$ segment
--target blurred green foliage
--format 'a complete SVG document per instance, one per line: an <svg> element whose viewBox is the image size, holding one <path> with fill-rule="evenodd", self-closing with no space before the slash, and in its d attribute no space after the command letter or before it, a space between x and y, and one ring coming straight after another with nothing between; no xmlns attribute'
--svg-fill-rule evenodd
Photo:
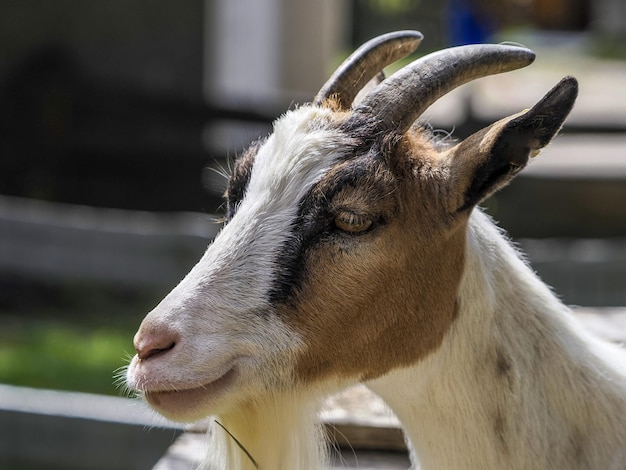
<svg viewBox="0 0 626 470"><path fill-rule="evenodd" d="M133 337L143 317L164 294L161 290L132 290L118 286L107 286L84 283L41 283L0 278L0 383L43 388L115 395L125 393L116 387L116 374L127 364L134 353Z"/></svg>
<svg viewBox="0 0 626 470"><path fill-rule="evenodd" d="M120 394L113 383L114 371L127 364L133 347L131 343L135 328L126 330L104 327L92 329L62 321L53 321L30 320L9 322L0 333L0 382L25 386L106 394Z"/></svg>

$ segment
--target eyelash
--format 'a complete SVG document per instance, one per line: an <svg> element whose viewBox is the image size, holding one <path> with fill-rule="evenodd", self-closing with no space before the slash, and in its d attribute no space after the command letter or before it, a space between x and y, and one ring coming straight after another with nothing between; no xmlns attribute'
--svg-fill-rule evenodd
<svg viewBox="0 0 626 470"><path fill-rule="evenodd" d="M335 214L334 220L334 224L337 229L345 233L352 234L359 234L367 232L373 225L374 221L369 217L349 211L342 210Z"/></svg>

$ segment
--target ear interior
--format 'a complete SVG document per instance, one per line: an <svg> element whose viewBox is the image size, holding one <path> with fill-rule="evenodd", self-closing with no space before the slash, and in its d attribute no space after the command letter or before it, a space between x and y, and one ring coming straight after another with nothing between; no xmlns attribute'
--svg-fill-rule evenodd
<svg viewBox="0 0 626 470"><path fill-rule="evenodd" d="M557 133L574 105L578 90L577 81L572 77L566 77L551 90L530 110L504 119L470 136L451 150L451 172L453 183L457 185L456 192L456 206L460 212L471 208L508 183L528 162L530 157L548 144Z"/></svg>

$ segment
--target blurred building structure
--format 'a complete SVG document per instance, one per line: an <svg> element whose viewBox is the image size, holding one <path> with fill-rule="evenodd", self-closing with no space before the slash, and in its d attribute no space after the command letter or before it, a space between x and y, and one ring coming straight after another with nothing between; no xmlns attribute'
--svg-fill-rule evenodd
<svg viewBox="0 0 626 470"><path fill-rule="evenodd" d="M426 35L420 53L486 36L506 26L531 25L559 30L590 31L606 37L620 37L626 30L626 4L620 0L447 0L358 0L337 2L332 0L192 0L180 4L151 2L147 0L92 2L24 0L17 2L2 0L0 8L0 194L111 207L158 210L214 210L219 204L220 178L202 170L215 161L221 163L257 135L267 133L271 120L294 103L309 100L330 72L354 46L375 35L395 29L419 29ZM476 37L477 26L490 24ZM214 190L207 195L203 184Z"/></svg>
<svg viewBox="0 0 626 470"><path fill-rule="evenodd" d="M592 16L591 27L598 33L605 36L624 39L626 35L626 3L622 0L603 0L595 1L587 0L591 8Z"/></svg>
<svg viewBox="0 0 626 470"><path fill-rule="evenodd" d="M177 5L140 0L100 2L44 1L0 1L0 193L56 201L115 207L178 209L192 199L204 197L201 185L193 185L207 159L200 137L208 112L204 107L202 94L203 64L204 5L202 0L193 0ZM158 196L170 192L172 198Z"/></svg>
<svg viewBox="0 0 626 470"><path fill-rule="evenodd" d="M305 0L210 0L205 2L205 89L208 100L226 105L256 105L276 107L276 103L290 103L297 99L310 100L312 95L327 78L329 71L340 52L348 48L349 2L338 2L334 0L321 0L313 2Z"/></svg>
<svg viewBox="0 0 626 470"><path fill-rule="evenodd" d="M425 116L436 130L453 131L457 139L508 113L525 108L568 72L581 76L581 96L565 130L612 145L609 155L619 155L619 136L626 135L626 114L619 90L625 67L626 3L622 0L302 0L196 0L174 3L133 0L86 1L0 0L0 222L6 221L0 246L0 278L4 268L16 269L16 238L23 242L20 253L32 253L32 263L49 258L52 271L83 242L66 243L84 237L83 247L93 248L94 233L103 228L118 233L123 226L133 226L120 249L112 242L111 253L137 253L148 232L157 240L164 227L179 227L168 218L147 231L134 222L145 217L111 217L103 212L92 214L76 233L75 211L54 210L29 202L41 201L159 212L219 212L225 180L221 170L250 141L269 132L274 118L298 103L310 100L329 74L352 49L373 36L397 29L419 29L426 35L419 54L447 46L485 40L516 40L538 48L538 59L532 68L470 85L439 101ZM552 181L533 173L516 188L531 184L536 200L549 191L551 204L583 200L555 218L538 212L507 210L529 201L512 187L490 200L494 210L514 236L626 237L626 218L622 204L624 183L620 172L609 170L599 179L579 170L575 184L551 173ZM142 259L104 254L86 268L79 263L94 258L76 254L77 269L66 263L67 272L99 273L104 258L138 266L155 253L150 248ZM589 57L598 39L620 60L607 61ZM199 251L205 244L205 233L186 225L175 230L183 237L195 237ZM70 235L52 226L52 235L43 235L53 219L71 231ZM175 240L153 249L174 253ZM124 268L114 275L119 279L134 271ZM54 249L50 240L57 241L68 251ZM183 263L196 258L196 248ZM24 198L15 204L10 197ZM38 217L43 210L51 217Z"/></svg>

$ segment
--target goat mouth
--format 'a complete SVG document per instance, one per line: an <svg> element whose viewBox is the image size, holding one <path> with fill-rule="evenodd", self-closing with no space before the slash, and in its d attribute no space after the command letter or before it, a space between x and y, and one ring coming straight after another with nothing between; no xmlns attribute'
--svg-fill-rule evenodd
<svg viewBox="0 0 626 470"><path fill-rule="evenodd" d="M197 387L181 389L151 391L147 390L143 392L144 399L158 412L171 419L185 421L198 419L206 416L196 416L199 410L208 408L222 396L235 380L237 375L235 367L231 367L224 375L215 380Z"/></svg>

